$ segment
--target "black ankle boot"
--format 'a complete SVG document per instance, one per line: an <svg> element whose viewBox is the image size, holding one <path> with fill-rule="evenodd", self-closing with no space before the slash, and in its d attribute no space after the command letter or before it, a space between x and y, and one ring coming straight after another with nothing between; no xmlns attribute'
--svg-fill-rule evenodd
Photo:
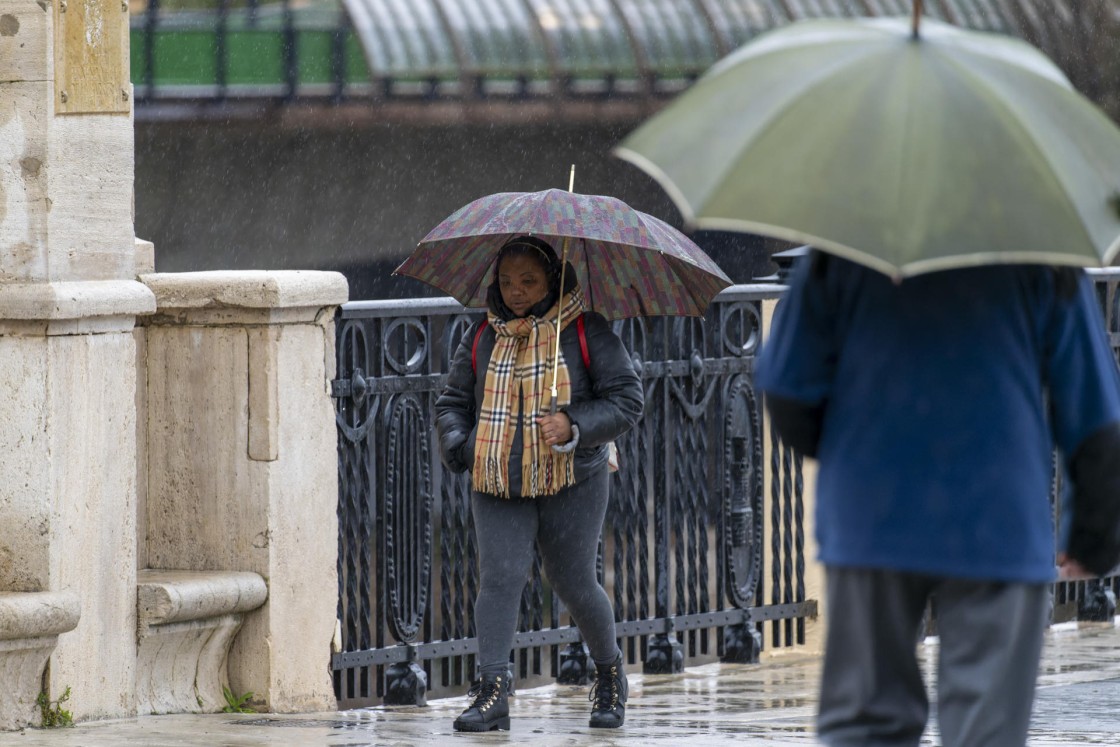
<svg viewBox="0 0 1120 747"><path fill-rule="evenodd" d="M597 676L589 697L594 704L589 723L592 728L616 728L622 726L625 716L625 705L628 695L628 685L626 676L623 670L623 662L620 654L611 664L604 665L596 664Z"/></svg>
<svg viewBox="0 0 1120 747"><path fill-rule="evenodd" d="M478 732L497 730L510 730L508 702L508 675L483 675L477 685L472 687L467 695L474 697L473 703L453 722L455 731Z"/></svg>

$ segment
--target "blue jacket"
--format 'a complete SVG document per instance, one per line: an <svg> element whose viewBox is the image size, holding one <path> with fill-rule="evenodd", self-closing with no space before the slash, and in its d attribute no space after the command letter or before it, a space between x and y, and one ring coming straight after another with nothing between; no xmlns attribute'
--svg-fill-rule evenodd
<svg viewBox="0 0 1120 747"><path fill-rule="evenodd" d="M985 580L1045 582L1054 578L1055 534L1049 497L1053 476L1052 450L1055 445L1068 457L1092 434L1120 420L1120 380L1090 282L1080 271L1063 295L1055 270L1041 266L993 266L929 273L895 284L887 276L847 261L814 253L799 264L787 296L778 304L769 339L760 353L755 382L769 397L801 403L819 413L818 472L816 519L821 561L829 565L889 569Z"/></svg>

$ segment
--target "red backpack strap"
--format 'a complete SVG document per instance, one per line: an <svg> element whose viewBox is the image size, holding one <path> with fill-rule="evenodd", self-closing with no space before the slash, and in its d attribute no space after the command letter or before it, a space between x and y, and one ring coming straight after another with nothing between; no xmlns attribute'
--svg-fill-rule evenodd
<svg viewBox="0 0 1120 747"><path fill-rule="evenodd" d="M488 319L483 319L476 332L472 347L472 372L477 373L477 351L480 339L484 330L488 325Z"/></svg>
<svg viewBox="0 0 1120 747"><path fill-rule="evenodd" d="M583 361L586 369L590 370L590 358L585 329L584 315L582 313L576 320L578 334Z"/></svg>

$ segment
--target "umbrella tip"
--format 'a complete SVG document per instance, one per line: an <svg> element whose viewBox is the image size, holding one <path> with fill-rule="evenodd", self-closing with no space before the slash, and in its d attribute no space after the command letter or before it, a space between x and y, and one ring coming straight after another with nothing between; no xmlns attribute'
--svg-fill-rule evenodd
<svg viewBox="0 0 1120 747"><path fill-rule="evenodd" d="M1113 192L1108 201L1110 205L1116 214L1117 218L1120 218L1120 190L1118 190Z"/></svg>

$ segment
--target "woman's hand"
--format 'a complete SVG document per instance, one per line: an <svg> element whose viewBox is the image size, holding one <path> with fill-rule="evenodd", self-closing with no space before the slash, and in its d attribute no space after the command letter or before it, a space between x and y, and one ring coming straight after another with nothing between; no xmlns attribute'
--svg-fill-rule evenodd
<svg viewBox="0 0 1120 747"><path fill-rule="evenodd" d="M563 411L554 414L539 416L537 422L541 430L541 434L547 446L566 443L571 440L573 434L569 417Z"/></svg>

